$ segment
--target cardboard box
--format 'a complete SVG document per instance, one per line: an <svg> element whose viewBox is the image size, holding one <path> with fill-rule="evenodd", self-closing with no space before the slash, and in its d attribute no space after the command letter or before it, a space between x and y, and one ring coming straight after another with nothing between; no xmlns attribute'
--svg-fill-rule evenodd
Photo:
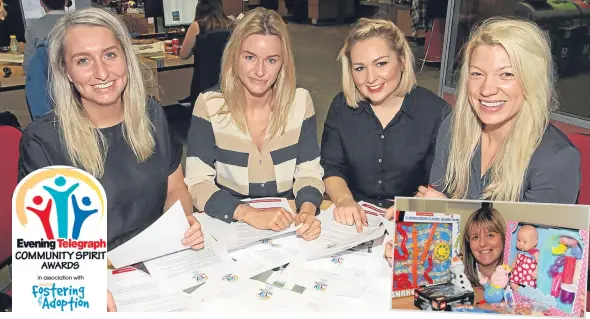
<svg viewBox="0 0 590 319"><path fill-rule="evenodd" d="M427 286L422 286L415 289L414 294L414 305L419 309L433 311L451 311L453 306L462 305L473 305L475 296L473 292L460 288L450 283L444 283L440 284Z"/></svg>

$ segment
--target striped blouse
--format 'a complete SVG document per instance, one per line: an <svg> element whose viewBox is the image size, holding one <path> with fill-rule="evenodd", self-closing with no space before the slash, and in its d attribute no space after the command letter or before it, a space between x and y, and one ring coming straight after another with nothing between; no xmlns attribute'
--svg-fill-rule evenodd
<svg viewBox="0 0 590 319"><path fill-rule="evenodd" d="M295 200L297 212L303 203L310 202L319 208L323 198L324 186L322 179L324 172L320 164L320 153L318 143L315 113L311 96L306 89L297 88L285 132L266 141L260 152L247 131L243 133L234 124L228 114L217 114L225 102L218 88L202 93L197 99L193 112L188 138L188 146L185 180L197 209L226 222L232 222L235 209L240 205L242 199L261 197L284 197Z"/></svg>

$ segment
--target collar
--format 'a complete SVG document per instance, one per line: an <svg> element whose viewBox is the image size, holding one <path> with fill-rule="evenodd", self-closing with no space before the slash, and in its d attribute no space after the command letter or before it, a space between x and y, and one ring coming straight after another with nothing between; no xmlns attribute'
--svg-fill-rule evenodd
<svg viewBox="0 0 590 319"><path fill-rule="evenodd" d="M400 108L400 112L404 113L412 119L414 119L416 115L416 109L418 105L415 100L416 98L416 88L413 88L409 93L405 95L404 100ZM353 111L357 114L362 114L362 112L367 112L372 115L371 103L367 100L362 100L364 101L359 102L357 108Z"/></svg>
<svg viewBox="0 0 590 319"><path fill-rule="evenodd" d="M47 12L46 15L55 15L63 14L67 13L63 10L51 10Z"/></svg>

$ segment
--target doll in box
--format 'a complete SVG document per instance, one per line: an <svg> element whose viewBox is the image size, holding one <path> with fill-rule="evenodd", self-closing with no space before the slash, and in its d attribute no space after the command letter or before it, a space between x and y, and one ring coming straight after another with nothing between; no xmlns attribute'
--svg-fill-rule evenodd
<svg viewBox="0 0 590 319"><path fill-rule="evenodd" d="M519 252L512 266L513 271L510 282L511 288L516 292L520 286L529 286L533 288L537 288L537 277L540 251L536 248L538 244L538 233L535 227L531 225L523 225L519 230L517 234L517 241L516 246Z"/></svg>

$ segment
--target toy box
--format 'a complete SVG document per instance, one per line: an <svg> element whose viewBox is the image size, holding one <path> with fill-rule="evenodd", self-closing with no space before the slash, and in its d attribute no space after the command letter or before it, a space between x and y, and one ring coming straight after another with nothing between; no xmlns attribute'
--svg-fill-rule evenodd
<svg viewBox="0 0 590 319"><path fill-rule="evenodd" d="M460 223L460 215L450 214L422 212L397 211L395 221L394 246L392 298L397 298L413 296L415 288L425 286L451 282L451 274L450 269L451 259L459 253L459 243L458 239Z"/></svg>
<svg viewBox="0 0 590 319"><path fill-rule="evenodd" d="M473 292L460 288L449 282L446 283L419 287L414 290L414 305L419 309L433 311L451 311L454 306L465 305L473 305L475 296Z"/></svg>
<svg viewBox="0 0 590 319"><path fill-rule="evenodd" d="M535 224L526 224L515 221L508 221L504 253L504 262L512 267L512 271L510 275L510 284L514 290L514 300L516 304L531 306L535 314L550 316L583 316L585 309L585 295L587 282L588 244L588 230L569 229Z"/></svg>

